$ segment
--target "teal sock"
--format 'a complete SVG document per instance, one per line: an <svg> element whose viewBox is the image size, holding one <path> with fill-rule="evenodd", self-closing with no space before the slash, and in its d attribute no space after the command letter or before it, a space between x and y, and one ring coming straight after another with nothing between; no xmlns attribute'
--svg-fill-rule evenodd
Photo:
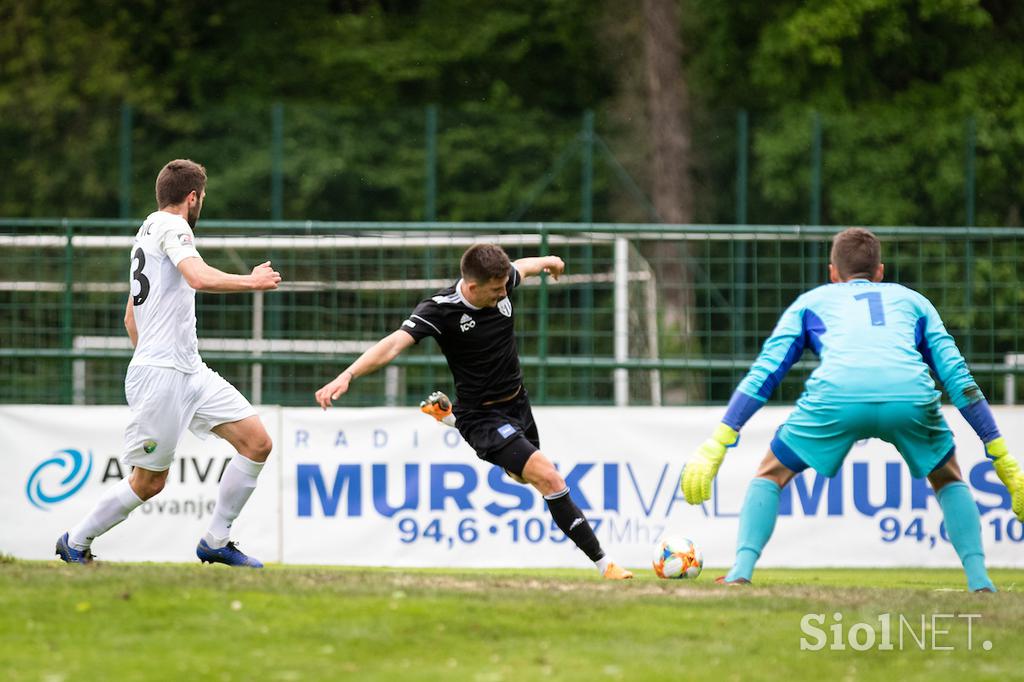
<svg viewBox="0 0 1024 682"><path fill-rule="evenodd" d="M740 578L751 579L755 564L761 554L763 548L770 538L774 529L778 513L781 488L773 481L761 478L754 478L750 485L740 515L736 557L733 567L726 577L727 582Z"/></svg>
<svg viewBox="0 0 1024 682"><path fill-rule="evenodd" d="M963 482L955 482L945 486L935 493L943 513L947 533L963 565L967 578L969 591L973 591L983 588L996 590L985 569L980 517L977 506L968 486Z"/></svg>

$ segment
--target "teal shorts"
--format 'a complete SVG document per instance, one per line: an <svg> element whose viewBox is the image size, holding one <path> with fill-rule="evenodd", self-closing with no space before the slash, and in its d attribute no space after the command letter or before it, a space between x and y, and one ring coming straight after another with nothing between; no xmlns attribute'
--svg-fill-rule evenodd
<svg viewBox="0 0 1024 682"><path fill-rule="evenodd" d="M793 412L777 432L771 444L771 451L788 469L798 472L809 467L826 477L832 477L837 473L854 443L863 439L878 438L894 445L906 462L913 478L922 478L947 462L954 452L953 437L941 413L939 399L926 402L836 403L801 399Z"/></svg>

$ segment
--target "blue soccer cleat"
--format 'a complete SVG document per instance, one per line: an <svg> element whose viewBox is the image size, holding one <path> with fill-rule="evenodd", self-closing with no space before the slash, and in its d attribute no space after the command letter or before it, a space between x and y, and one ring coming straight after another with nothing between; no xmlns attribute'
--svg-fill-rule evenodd
<svg viewBox="0 0 1024 682"><path fill-rule="evenodd" d="M56 547L56 553L59 558L67 563L88 564L93 562L95 558L92 554L90 549L78 550L72 547L69 543L69 533L67 532L57 540Z"/></svg>
<svg viewBox="0 0 1024 682"><path fill-rule="evenodd" d="M263 568L262 562L241 552L234 542L229 542L222 548L210 548L205 539L201 539L196 548L197 557L204 563L221 563L231 566L257 568Z"/></svg>
<svg viewBox="0 0 1024 682"><path fill-rule="evenodd" d="M749 579L741 577L729 581L726 576L720 576L715 579L716 584L731 586L751 585L753 583Z"/></svg>

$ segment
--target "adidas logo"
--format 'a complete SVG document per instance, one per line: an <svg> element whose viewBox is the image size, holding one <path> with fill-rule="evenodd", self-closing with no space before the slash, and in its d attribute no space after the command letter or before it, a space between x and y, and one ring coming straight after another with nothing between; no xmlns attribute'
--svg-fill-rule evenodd
<svg viewBox="0 0 1024 682"><path fill-rule="evenodd" d="M463 333L475 327L476 323L468 314L463 314L460 320L460 328Z"/></svg>

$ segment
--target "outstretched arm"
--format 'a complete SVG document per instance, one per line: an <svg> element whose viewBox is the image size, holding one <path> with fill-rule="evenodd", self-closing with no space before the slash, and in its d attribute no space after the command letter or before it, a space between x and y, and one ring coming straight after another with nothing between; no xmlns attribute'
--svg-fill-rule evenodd
<svg viewBox="0 0 1024 682"><path fill-rule="evenodd" d="M226 273L210 266L200 257L193 256L182 260L176 265L190 287L196 290L211 293L228 293L276 289L281 280L280 274L273 270L269 261L256 266L249 275L239 275Z"/></svg>
<svg viewBox="0 0 1024 682"><path fill-rule="evenodd" d="M337 399L348 391L351 381L357 377L372 373L389 363L406 349L415 344L415 339L408 333L399 329L381 340L365 352L347 368L340 373L336 378L316 391L315 396L317 403L325 409L331 406L331 401Z"/></svg>
<svg viewBox="0 0 1024 682"><path fill-rule="evenodd" d="M804 306L799 298L780 317L772 334L765 342L757 358L744 378L733 393L722 421L725 425L738 432L754 413L763 406L795 362L800 359L809 336L813 336L815 318Z"/></svg>
<svg viewBox="0 0 1024 682"><path fill-rule="evenodd" d="M565 265L562 259L557 256L551 255L549 256L518 259L512 263L522 278L539 275L542 271L549 274L556 280L564 272Z"/></svg>
<svg viewBox="0 0 1024 682"><path fill-rule="evenodd" d="M930 302L923 298L924 316L918 320L917 337L917 348L925 361L939 378L953 402L984 444L985 452L1000 479L1011 494L1011 508L1019 520L1024 521L1024 474L1016 458L1009 453L1008 445L999 430L987 400L975 381L953 339L946 330L938 313Z"/></svg>
<svg viewBox="0 0 1024 682"><path fill-rule="evenodd" d="M815 318L805 309L801 299L797 299L781 316L771 336L765 343L756 361L734 392L722 421L692 455L684 467L680 481L680 486L688 503L699 504L710 498L712 483L728 449L738 442L740 430L746 422L768 399L787 372L800 357L809 338L813 338L816 331ZM818 349L811 340L812 348Z"/></svg>

